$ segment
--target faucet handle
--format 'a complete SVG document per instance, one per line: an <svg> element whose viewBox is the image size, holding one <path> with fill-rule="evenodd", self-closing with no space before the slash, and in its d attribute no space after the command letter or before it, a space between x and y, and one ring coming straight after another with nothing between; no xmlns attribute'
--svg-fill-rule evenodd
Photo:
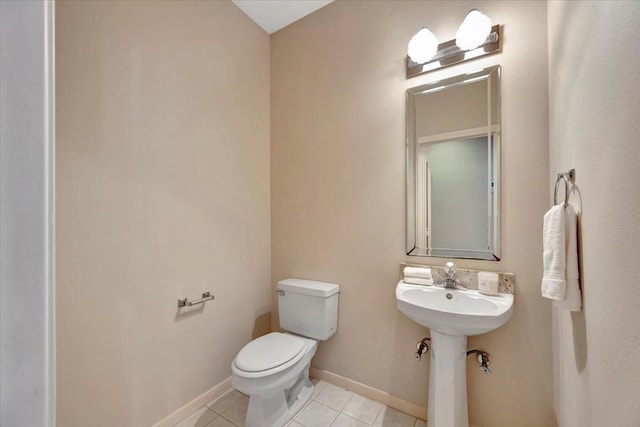
<svg viewBox="0 0 640 427"><path fill-rule="evenodd" d="M452 262L447 262L446 265L445 270L445 274L449 276L451 276L455 275L456 271L456 267L454 263Z"/></svg>

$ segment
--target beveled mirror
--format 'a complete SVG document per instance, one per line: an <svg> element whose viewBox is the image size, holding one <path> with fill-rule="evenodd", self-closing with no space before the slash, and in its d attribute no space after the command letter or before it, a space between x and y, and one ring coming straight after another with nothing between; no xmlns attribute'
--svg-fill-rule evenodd
<svg viewBox="0 0 640 427"><path fill-rule="evenodd" d="M409 89L406 95L406 238L408 255L500 260L500 66L494 66L475 72L461 75Z"/></svg>

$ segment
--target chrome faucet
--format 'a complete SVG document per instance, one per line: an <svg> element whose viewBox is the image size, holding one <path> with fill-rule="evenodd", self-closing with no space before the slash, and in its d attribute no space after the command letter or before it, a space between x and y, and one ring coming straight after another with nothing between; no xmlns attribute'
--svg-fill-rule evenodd
<svg viewBox="0 0 640 427"><path fill-rule="evenodd" d="M445 277L442 286L446 289L465 289L465 287L460 284L456 281L456 265L452 262L447 262L445 268Z"/></svg>

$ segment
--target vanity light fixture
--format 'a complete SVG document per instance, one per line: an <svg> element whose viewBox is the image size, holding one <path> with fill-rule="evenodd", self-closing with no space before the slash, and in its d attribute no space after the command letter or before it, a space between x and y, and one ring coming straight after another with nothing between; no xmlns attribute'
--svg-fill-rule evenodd
<svg viewBox="0 0 640 427"><path fill-rule="evenodd" d="M456 33L456 39L439 44L434 34L426 28L422 29L412 37L408 45L408 53L406 61L406 77L408 78L480 57L501 52L502 29L500 25L491 25L491 19L476 9L472 9L466 16Z"/></svg>

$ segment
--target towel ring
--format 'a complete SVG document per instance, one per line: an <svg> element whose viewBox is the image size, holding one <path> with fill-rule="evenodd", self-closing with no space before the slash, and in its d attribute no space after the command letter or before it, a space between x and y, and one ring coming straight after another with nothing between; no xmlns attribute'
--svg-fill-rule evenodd
<svg viewBox="0 0 640 427"><path fill-rule="evenodd" d="M554 188L554 205L558 205L557 197L558 189L558 185L561 179L564 181L565 189L565 198L564 205L565 209L568 205L569 199L569 182L575 183L575 169L571 169L568 173L558 173Z"/></svg>

